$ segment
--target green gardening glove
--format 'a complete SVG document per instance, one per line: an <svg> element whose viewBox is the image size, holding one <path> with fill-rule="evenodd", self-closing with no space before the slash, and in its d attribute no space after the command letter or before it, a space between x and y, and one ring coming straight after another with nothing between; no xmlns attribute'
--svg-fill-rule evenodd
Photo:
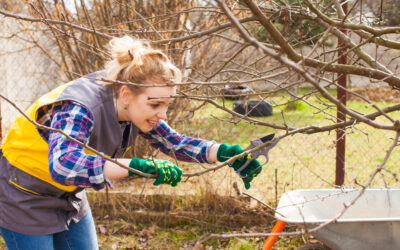
<svg viewBox="0 0 400 250"><path fill-rule="evenodd" d="M130 162L129 167L148 174L156 174L157 176L155 181L152 185L169 184L172 186L176 186L180 182L182 178L182 173L181 169L170 162L165 160L154 160L146 159L146 160L134 157ZM129 176L139 175L130 171L129 171Z"/></svg>
<svg viewBox="0 0 400 250"><path fill-rule="evenodd" d="M250 163L246 168L241 171L241 175L246 177L242 178L246 189L250 189L250 183L253 179L255 177L260 173L262 169L261 165L258 160L254 159ZM217 153L217 160L221 162L227 161L229 159L234 156L242 153L243 149L238 145L229 145L224 143L219 146ZM246 155L238 159L228 165L236 171L243 165L244 165L247 160L250 156Z"/></svg>

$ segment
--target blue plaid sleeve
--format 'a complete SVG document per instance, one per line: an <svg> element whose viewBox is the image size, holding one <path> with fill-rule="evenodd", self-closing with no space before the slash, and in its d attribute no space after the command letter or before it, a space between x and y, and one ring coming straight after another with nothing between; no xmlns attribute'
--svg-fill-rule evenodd
<svg viewBox="0 0 400 250"><path fill-rule="evenodd" d="M208 158L210 147L215 144L215 141L209 141L201 139L189 137L184 135L179 134L173 129L164 121L160 120L149 133L139 133L148 140L151 146L158 149L164 153L172 157L175 157L179 160L189 162L211 163Z"/></svg>
<svg viewBox="0 0 400 250"><path fill-rule="evenodd" d="M84 148L78 144L69 140L61 133L51 131L48 138L49 150L49 169L51 177L56 181L64 185L73 185L81 187L91 187L97 190L103 188L106 184L111 185L108 179L103 175L103 171L105 160L98 156L89 155L84 152ZM61 104L53 107L50 118L51 128L60 129L68 135L82 142L87 143L94 121L92 115L86 107L72 102L64 102Z"/></svg>

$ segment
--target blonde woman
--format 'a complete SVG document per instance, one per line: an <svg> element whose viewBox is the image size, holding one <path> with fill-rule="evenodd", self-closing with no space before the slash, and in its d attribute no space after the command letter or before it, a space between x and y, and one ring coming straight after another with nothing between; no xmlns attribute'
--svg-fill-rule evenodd
<svg viewBox="0 0 400 250"><path fill-rule="evenodd" d="M192 162L212 163L225 160L244 151L237 145L219 144L215 142L180 135L166 124L168 106L176 92L176 86L165 86L166 83L181 82L181 73L161 51L152 48L149 43L126 36L121 38L115 38L110 41L112 60L107 63L105 70L88 75L61 86L39 98L26 112L31 118L44 125L57 129L132 168L148 174L157 174L153 185L168 184L175 186L181 181L182 171L169 161L133 158L129 159L120 158L134 142L137 135L143 136L154 147L169 155L174 155L178 160ZM93 219L84 189L90 187L99 190L107 185L112 187L111 181L135 174L96 155L87 153L84 148L59 132L38 129L21 115L14 123L2 143L0 154L0 232L9 249L98 249L96 233ZM250 188L250 182L261 170L258 160L253 160L241 174L247 176L244 180L246 188ZM101 78L133 83L129 84L114 83L109 84L95 80ZM230 165L236 170L240 168L246 160L242 158ZM139 84L161 85L148 87Z"/></svg>

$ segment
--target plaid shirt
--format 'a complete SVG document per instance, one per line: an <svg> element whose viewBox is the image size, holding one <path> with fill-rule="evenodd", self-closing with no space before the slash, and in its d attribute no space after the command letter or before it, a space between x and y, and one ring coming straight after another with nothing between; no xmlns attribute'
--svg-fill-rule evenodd
<svg viewBox="0 0 400 250"><path fill-rule="evenodd" d="M63 134L46 130L40 130L39 132L49 145L49 171L53 179L62 184L67 185L73 185L81 187L91 187L97 190L103 188L106 184L112 186L110 181L104 176L103 171L105 160L98 156L89 155L84 152L84 148L76 143L68 140ZM211 147L215 142L202 140L180 135L161 119L149 133L139 133L140 135L149 140L150 144L154 147L165 153L182 161L192 162L211 163L208 159L208 154ZM51 112L39 114L39 122L44 125L63 130L68 135L80 141L85 142L89 139L94 120L91 113L85 106L69 101L64 102L54 105Z"/></svg>
<svg viewBox="0 0 400 250"><path fill-rule="evenodd" d="M211 147L216 142L193 138L179 134L174 130L163 120L159 120L155 127L148 133L138 133L145 138L149 140L151 146L158 149L164 153L181 161L191 162L208 163L213 163L208 160L209 151Z"/></svg>

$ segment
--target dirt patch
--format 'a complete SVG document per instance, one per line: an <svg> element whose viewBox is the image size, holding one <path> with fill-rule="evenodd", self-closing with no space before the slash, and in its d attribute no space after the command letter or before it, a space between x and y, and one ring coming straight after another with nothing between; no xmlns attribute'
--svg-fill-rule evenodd
<svg viewBox="0 0 400 250"><path fill-rule="evenodd" d="M381 102L400 102L400 91L389 88L380 87L374 88L366 87L368 88L354 88L350 90L362 96L367 98L371 101L376 102L380 101ZM350 94L348 94L348 96L347 100L352 101L363 101L362 99L354 95Z"/></svg>

